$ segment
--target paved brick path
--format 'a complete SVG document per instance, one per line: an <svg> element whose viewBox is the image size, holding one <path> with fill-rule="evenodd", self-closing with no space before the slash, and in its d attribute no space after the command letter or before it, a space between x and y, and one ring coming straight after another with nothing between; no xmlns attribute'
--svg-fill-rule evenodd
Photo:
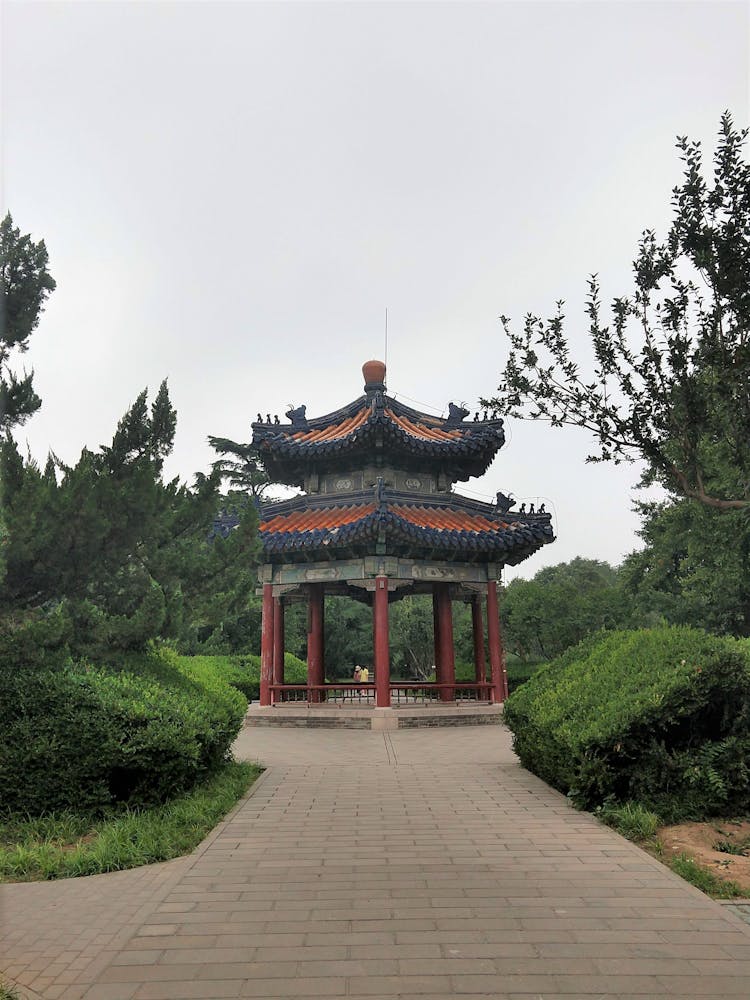
<svg viewBox="0 0 750 1000"><path fill-rule="evenodd" d="M237 755L259 759L269 766L251 794L190 858L134 871L47 884L8 886L1 891L0 967L41 998L104 1000L263 997L504 998L729 997L750 995L750 926L681 881L618 836L579 812L515 763L504 728L490 726L381 733L246 729L237 744Z"/></svg>

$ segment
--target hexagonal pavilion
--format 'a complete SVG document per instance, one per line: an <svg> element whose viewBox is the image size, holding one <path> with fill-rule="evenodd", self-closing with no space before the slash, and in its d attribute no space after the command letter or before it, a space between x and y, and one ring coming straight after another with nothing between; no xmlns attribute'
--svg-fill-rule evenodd
<svg viewBox="0 0 750 1000"><path fill-rule="evenodd" d="M254 422L252 438L273 480L305 491L291 499L261 505L260 526L263 554L259 575L263 598L260 701L263 707L292 700L319 701L373 695L378 708L417 700L500 702L507 696L507 679L498 614L496 582L504 565L516 565L554 539L549 513L517 511L503 493L493 505L454 493L454 484L483 474L505 441L502 420L482 419L451 403L447 419L414 410L387 394L384 363L370 360L363 367L365 393L341 409L310 420L304 406L286 413L289 423ZM324 596L346 595L368 603L373 609L374 680L368 684L325 684ZM391 682L388 621L389 603L415 593L433 595L435 683ZM290 601L305 600L308 607L308 676L306 686L284 684L284 608ZM451 604L455 599L471 602L474 640L475 681L456 683ZM487 677L482 609L486 608L490 671Z"/></svg>

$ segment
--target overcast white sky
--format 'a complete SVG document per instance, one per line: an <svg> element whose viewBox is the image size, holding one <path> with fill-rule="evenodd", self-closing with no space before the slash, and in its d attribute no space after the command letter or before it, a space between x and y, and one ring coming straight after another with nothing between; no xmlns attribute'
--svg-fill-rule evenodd
<svg viewBox="0 0 750 1000"><path fill-rule="evenodd" d="M688 3L55 3L6 2L3 9L2 62L4 202L23 231L45 238L57 287L27 354L44 406L19 435L42 460L50 447L66 461L109 440L118 419L144 385L154 391L165 376L178 412L177 441L168 472L188 479L212 461L208 433L248 441L253 416L305 403L311 416L328 412L361 394L363 361L383 355L384 308L389 311L388 391L440 410L451 400L473 407L478 396L492 394L507 353L497 315L550 314L558 297L566 300L570 333L584 350L586 276L599 271L605 298L630 291L630 265L641 229L668 225L670 191L680 177L674 135L700 137L711 151L723 109L748 125L748 3L712 1ZM556 516L557 542L507 575L529 576L542 566L581 555L616 562L638 545L630 506L638 469L583 464L590 443L585 433L507 421L508 442L485 477L465 486L490 498L499 488L521 499L545 499Z"/></svg>

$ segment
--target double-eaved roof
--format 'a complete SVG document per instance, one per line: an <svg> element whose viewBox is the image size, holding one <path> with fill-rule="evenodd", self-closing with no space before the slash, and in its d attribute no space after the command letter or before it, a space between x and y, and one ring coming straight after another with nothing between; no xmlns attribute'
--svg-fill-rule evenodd
<svg viewBox="0 0 750 1000"><path fill-rule="evenodd" d="M307 419L305 406L287 412L288 423L261 417L253 424L253 442L272 481L305 488L306 492L289 500L261 504L259 528L265 562L280 563L345 559L376 554L428 560L516 564L553 539L550 514L511 510L510 499L499 493L499 504L484 503L453 493L452 483L483 474L504 442L503 421L450 404L447 418L417 411L385 393L385 365L369 361L363 368L366 392L348 405L319 418Z"/></svg>

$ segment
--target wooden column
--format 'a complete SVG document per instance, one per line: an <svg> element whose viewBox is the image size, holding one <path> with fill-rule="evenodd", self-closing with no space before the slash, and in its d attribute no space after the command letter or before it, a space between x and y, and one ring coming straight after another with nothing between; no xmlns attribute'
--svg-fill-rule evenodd
<svg viewBox="0 0 750 1000"><path fill-rule="evenodd" d="M374 659L376 707L390 707L390 675L389 652L388 599L388 582L386 577L378 576L375 580L375 588L373 602L374 630Z"/></svg>
<svg viewBox="0 0 750 1000"><path fill-rule="evenodd" d="M472 599L472 614L473 640L475 671L475 681L483 684L486 680L486 662L484 636L484 629L481 598L477 593Z"/></svg>
<svg viewBox="0 0 750 1000"><path fill-rule="evenodd" d="M440 631L439 624L440 616L438 592L439 584L433 584L433 620L435 679L437 683L441 682L443 677L442 660L440 646Z"/></svg>
<svg viewBox="0 0 750 1000"><path fill-rule="evenodd" d="M487 622L492 694L492 700L499 703L503 702L507 696L507 673L501 635L497 597L496 582L491 580L488 584L487 597Z"/></svg>
<svg viewBox="0 0 750 1000"><path fill-rule="evenodd" d="M284 684L284 651L285 639L284 616L285 609L282 598L274 598L274 636L273 659L273 683L277 685Z"/></svg>
<svg viewBox="0 0 750 1000"><path fill-rule="evenodd" d="M324 681L324 641L323 636L324 622L323 618L324 610L324 593L322 584L310 584L308 603L308 641L307 645L308 677L308 685L321 685ZM315 692L311 697L312 702L321 701L320 692Z"/></svg>
<svg viewBox="0 0 750 1000"><path fill-rule="evenodd" d="M262 611L261 654L260 687L260 705L265 706L271 706L270 686L273 675L274 614L274 600L271 584L264 584L263 588Z"/></svg>
<svg viewBox="0 0 750 1000"><path fill-rule="evenodd" d="M451 600L449 584L437 584L439 638L441 658L441 675L439 679L440 683L449 685L455 683L455 662ZM443 687L440 692L440 701L453 701L455 697L454 689Z"/></svg>

